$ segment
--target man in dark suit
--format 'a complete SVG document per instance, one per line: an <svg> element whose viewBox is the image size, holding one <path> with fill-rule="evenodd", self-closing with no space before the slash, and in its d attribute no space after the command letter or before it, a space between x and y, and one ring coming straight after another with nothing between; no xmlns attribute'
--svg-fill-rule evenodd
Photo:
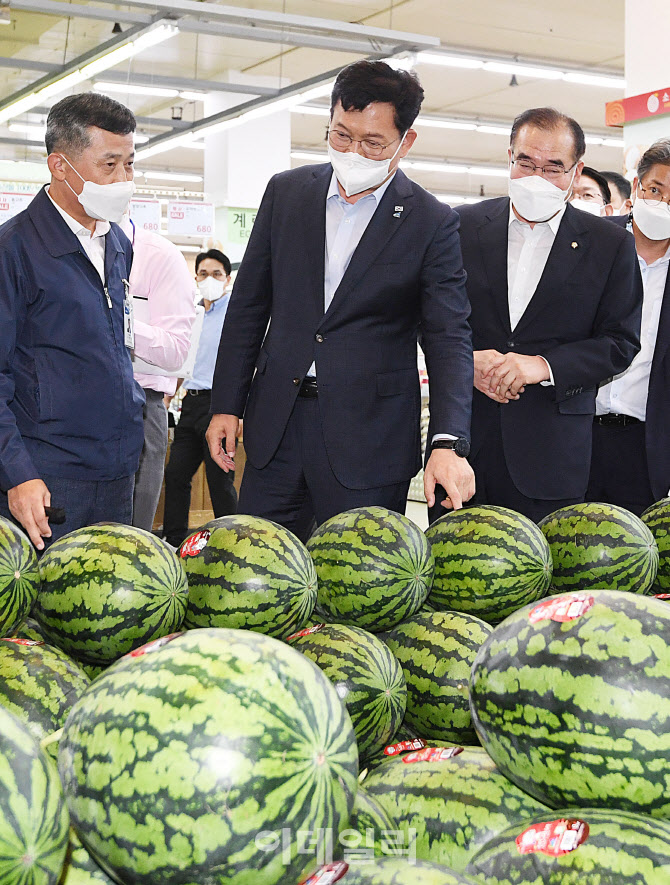
<svg viewBox="0 0 670 885"><path fill-rule="evenodd" d="M561 506L583 501L588 481L597 384L626 368L639 348L641 285L632 239L616 226L567 205L573 183L580 174L585 146L583 131L575 121L548 107L524 112L515 121L511 132L509 198L497 198L461 208L461 240L470 301L475 359L475 388L472 422L472 462L478 486L474 502L506 506L537 520Z"/></svg>
<svg viewBox="0 0 670 885"><path fill-rule="evenodd" d="M633 232L644 288L642 315L641 348L628 369L601 385L597 395L591 470L587 500L604 501L620 505L639 515L654 502L668 495L670 488L670 357L667 350L670 340L670 279L668 272L670 261L670 139L662 139L653 144L640 160L632 191L633 206L631 218L616 215L612 220Z"/></svg>
<svg viewBox="0 0 670 885"><path fill-rule="evenodd" d="M396 169L417 137L412 127L424 94L415 75L378 62L357 62L340 72L333 91L328 140L330 164L300 168L274 176L267 187L236 282L222 333L212 392L212 421L207 435L212 456L224 470L232 467L239 421L244 413L244 437L247 459L238 510L276 520L304 538L313 522L357 506L379 504L404 513L409 481L420 467L420 392L417 368L417 338L425 352L430 382L432 452L425 471L426 498L432 504L436 482L446 489L449 505L458 508L474 492L474 478L468 461L473 362L468 305L458 235L458 216Z"/></svg>

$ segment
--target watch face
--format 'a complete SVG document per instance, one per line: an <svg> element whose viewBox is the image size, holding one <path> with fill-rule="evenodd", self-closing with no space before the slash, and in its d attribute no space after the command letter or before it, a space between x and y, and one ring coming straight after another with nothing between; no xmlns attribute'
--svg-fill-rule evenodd
<svg viewBox="0 0 670 885"><path fill-rule="evenodd" d="M455 443L454 449L457 455L461 457L468 457L470 450L470 445L468 441L463 438L458 438Z"/></svg>

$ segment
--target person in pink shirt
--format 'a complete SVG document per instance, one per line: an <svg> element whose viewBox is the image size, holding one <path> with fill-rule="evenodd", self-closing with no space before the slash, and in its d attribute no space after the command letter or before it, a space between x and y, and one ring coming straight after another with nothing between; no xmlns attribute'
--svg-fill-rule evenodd
<svg viewBox="0 0 670 885"><path fill-rule="evenodd" d="M133 245L133 261L129 284L133 305L134 357L165 371L166 375L143 373L136 370L133 376L145 391L146 403L144 410L144 444L135 483L133 502L133 525L151 531L163 480L168 434L167 414L164 397L174 395L177 382L176 373L185 361L188 352L195 311L196 288L184 257L175 245L160 235L135 227L131 217L125 216L121 226Z"/></svg>

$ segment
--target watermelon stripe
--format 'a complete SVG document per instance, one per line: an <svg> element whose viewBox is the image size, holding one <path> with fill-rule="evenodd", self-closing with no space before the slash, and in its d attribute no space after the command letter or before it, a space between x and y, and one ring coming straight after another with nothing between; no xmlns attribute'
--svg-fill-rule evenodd
<svg viewBox="0 0 670 885"><path fill-rule="evenodd" d="M11 521L0 516L0 637L9 636L18 626L28 613L39 591L40 581L38 561L34 548L28 539Z"/></svg>

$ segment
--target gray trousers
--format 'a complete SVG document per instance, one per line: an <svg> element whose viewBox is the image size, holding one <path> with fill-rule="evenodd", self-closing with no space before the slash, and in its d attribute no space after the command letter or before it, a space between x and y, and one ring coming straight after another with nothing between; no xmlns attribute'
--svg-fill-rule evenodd
<svg viewBox="0 0 670 885"><path fill-rule="evenodd" d="M135 476L135 485L133 501L133 525L151 532L160 495L163 479L168 438L167 412L163 398L164 394L145 387L146 402L143 413L144 421L144 443L141 455L139 468Z"/></svg>

